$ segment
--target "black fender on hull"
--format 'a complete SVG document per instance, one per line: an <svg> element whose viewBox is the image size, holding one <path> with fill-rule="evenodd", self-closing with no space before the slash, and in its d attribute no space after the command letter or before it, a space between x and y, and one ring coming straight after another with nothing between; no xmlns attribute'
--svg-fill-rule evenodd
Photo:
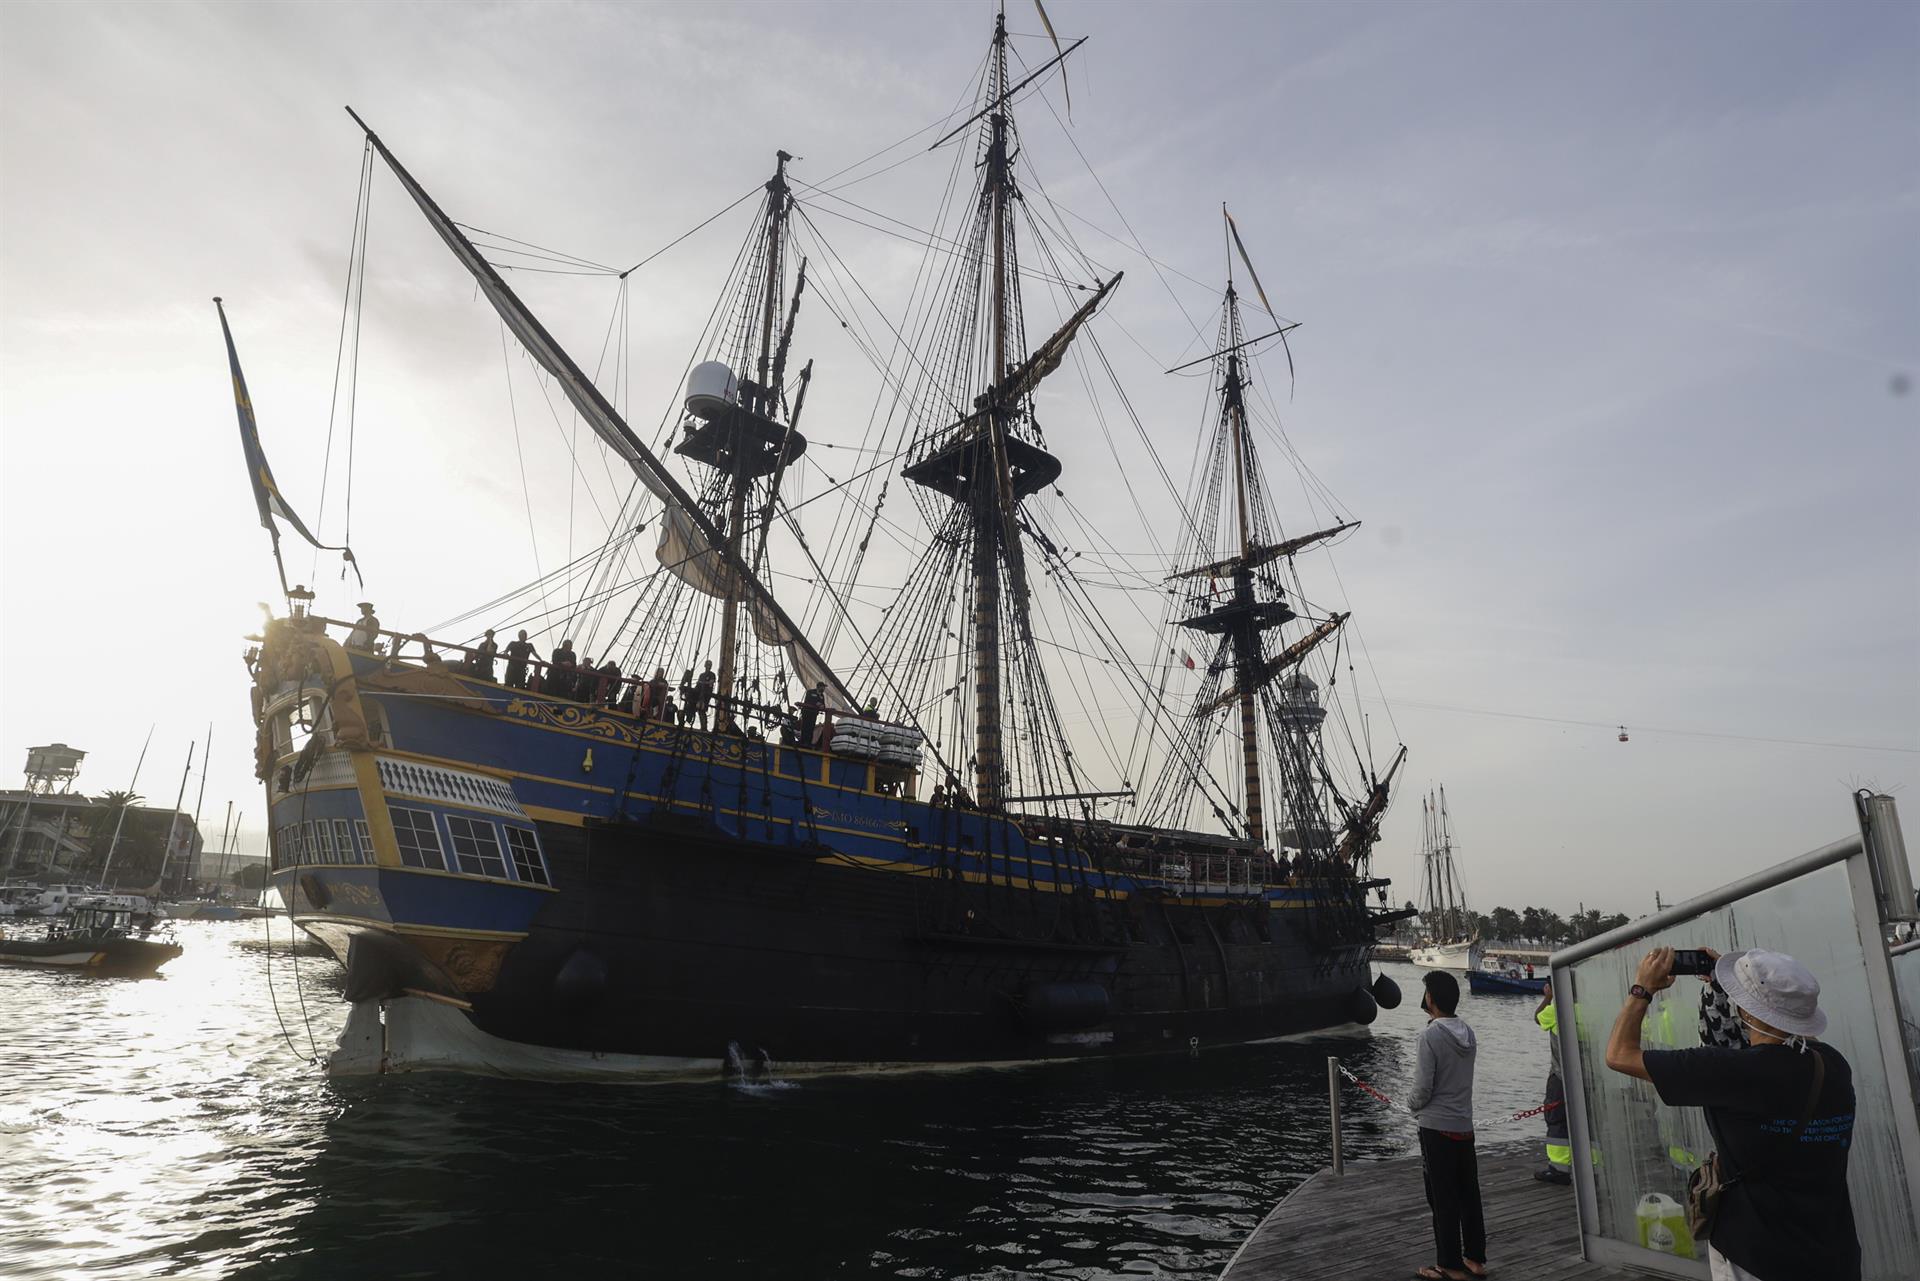
<svg viewBox="0 0 1920 1281"><path fill-rule="evenodd" d="M1346 1009L1352 1022L1364 1026L1369 1025L1377 1018L1379 1007L1374 997L1364 988L1355 988L1347 998Z"/></svg>
<svg viewBox="0 0 1920 1281"><path fill-rule="evenodd" d="M1402 1000L1401 990L1395 981L1383 973L1376 977L1370 989L1373 999L1381 1009L1390 1010L1397 1008Z"/></svg>

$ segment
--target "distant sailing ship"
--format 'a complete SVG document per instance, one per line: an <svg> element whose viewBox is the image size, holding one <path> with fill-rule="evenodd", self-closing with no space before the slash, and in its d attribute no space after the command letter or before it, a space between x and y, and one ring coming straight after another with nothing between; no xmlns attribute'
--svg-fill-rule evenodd
<svg viewBox="0 0 1920 1281"><path fill-rule="evenodd" d="M1043 582L1069 604L1086 596L1041 497L1062 473L1036 418L1036 395L1119 280L1073 282L1086 299L1045 342L1028 345L1019 231L1040 232L1016 175L1015 99L1073 51L1010 83L1005 19L997 21L976 111L948 135L975 153L939 294L907 360L884 371L905 405L891 472L909 482L929 529L881 622L864 631L835 585L853 586L879 511L850 504L843 555L806 544L782 487L808 451L799 427L814 366L789 362L809 261L792 262L802 205L780 155L666 441L696 479L684 482L530 312L496 267L369 128L365 136L513 334L640 485L615 534L657 529L656 564L567 623L627 674L550 662L476 666L447 658L472 647L322 618L297 586L250 653L260 769L271 810L272 882L300 925L344 963L352 1012L335 1064L341 1071L453 1066L500 1073L680 1075L720 1071L731 1045L788 1067L990 1062L1177 1051L1370 1021L1398 990L1369 970L1377 927L1401 917L1368 869L1403 747L1383 774L1369 762L1357 715L1328 718L1343 614L1307 602L1295 558L1354 524L1286 537L1259 472L1245 399L1251 351L1283 330L1247 338L1230 278L1214 353L1210 452L1169 569L1141 589L1170 610L1162 654L1182 635L1210 638L1210 660L1137 665L1086 601L1074 616L1128 678L1158 760L1146 789L1100 774L1071 747L1057 692L1063 645L1035 602ZM267 470L229 334L241 429L264 525L293 517ZM782 557L818 588L806 618L839 642L839 670L767 586Z"/></svg>
<svg viewBox="0 0 1920 1281"><path fill-rule="evenodd" d="M1419 908L1424 940L1409 952L1411 962L1421 967L1470 971L1481 968L1482 945L1472 926L1465 888L1456 865L1450 820L1443 787L1423 799L1422 875L1423 899Z"/></svg>

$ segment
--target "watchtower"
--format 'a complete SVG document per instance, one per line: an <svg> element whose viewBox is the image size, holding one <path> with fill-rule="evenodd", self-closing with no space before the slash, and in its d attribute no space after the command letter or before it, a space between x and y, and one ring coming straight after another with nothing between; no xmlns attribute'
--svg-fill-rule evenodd
<svg viewBox="0 0 1920 1281"><path fill-rule="evenodd" d="M26 769L27 791L38 796L69 792L78 774L86 753L62 743L29 748Z"/></svg>

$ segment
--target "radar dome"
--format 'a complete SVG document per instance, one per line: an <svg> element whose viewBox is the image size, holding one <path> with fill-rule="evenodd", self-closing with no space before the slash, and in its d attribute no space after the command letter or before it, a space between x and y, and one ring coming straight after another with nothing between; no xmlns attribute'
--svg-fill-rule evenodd
<svg viewBox="0 0 1920 1281"><path fill-rule="evenodd" d="M719 361L706 361L695 366L688 377L686 407L691 414L710 421L738 404L738 386L735 374L726 363Z"/></svg>

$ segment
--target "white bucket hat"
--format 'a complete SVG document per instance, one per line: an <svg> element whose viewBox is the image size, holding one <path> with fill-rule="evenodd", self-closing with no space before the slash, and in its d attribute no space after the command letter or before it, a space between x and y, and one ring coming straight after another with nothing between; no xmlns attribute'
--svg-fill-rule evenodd
<svg viewBox="0 0 1920 1281"><path fill-rule="evenodd" d="M1819 1037L1828 1027L1828 1017L1818 1006L1820 983L1806 967L1787 954L1757 949L1725 953L1714 966L1713 977L1735 1006L1768 1025L1790 1035Z"/></svg>

